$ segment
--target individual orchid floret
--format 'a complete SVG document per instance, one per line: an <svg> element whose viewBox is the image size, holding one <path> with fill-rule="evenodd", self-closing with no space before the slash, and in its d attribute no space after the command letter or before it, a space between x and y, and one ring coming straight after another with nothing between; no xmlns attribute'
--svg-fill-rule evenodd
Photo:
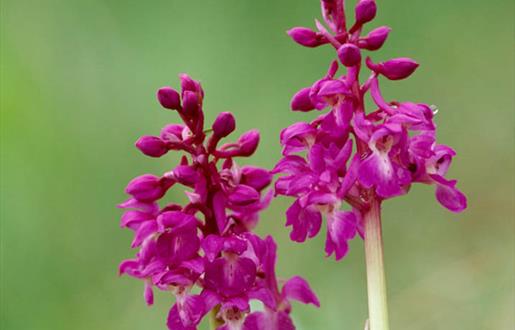
<svg viewBox="0 0 515 330"><path fill-rule="evenodd" d="M382 47L386 40L391 30L392 29L386 26L382 26L371 31L366 36L359 39L358 42L359 47L365 49L372 51L376 50Z"/></svg>
<svg viewBox="0 0 515 330"><path fill-rule="evenodd" d="M163 87L158 90L157 95L158 100L161 105L165 108L174 110L178 110L181 106L180 97L179 93L177 91L170 87Z"/></svg>
<svg viewBox="0 0 515 330"><path fill-rule="evenodd" d="M358 177L359 181L364 188L370 188L375 187L376 194L383 198L390 198L405 193L403 186L408 185L411 181L411 176L408 169L402 167L392 160L392 155L395 154L396 150L402 148L402 128L398 125L385 125L373 133L370 138L368 146L372 153L362 163L359 168Z"/></svg>
<svg viewBox="0 0 515 330"><path fill-rule="evenodd" d="M371 21L375 18L377 9L376 5L375 0L359 0L355 8L355 17L356 25L362 25Z"/></svg>
<svg viewBox="0 0 515 330"><path fill-rule="evenodd" d="M158 137L152 136L142 136L136 143L136 147L144 154L151 157L160 157L167 153L169 149L168 148L165 141Z"/></svg>
<svg viewBox="0 0 515 330"><path fill-rule="evenodd" d="M354 238L357 232L358 224L358 216L352 211L335 211L328 217L327 234L325 249L327 256L335 254L335 259L339 260L347 254L348 250L348 241Z"/></svg>
<svg viewBox="0 0 515 330"><path fill-rule="evenodd" d="M335 31L339 32L341 31L345 31L345 18L344 5L343 7L344 0L322 0L321 3L322 14L326 23Z"/></svg>
<svg viewBox="0 0 515 330"><path fill-rule="evenodd" d="M238 155L241 156L247 157L252 155L255 151L259 142L259 134L257 130L252 130L243 134L238 140L239 146L239 150L240 150Z"/></svg>
<svg viewBox="0 0 515 330"><path fill-rule="evenodd" d="M165 178L160 178L154 175L149 174L145 174L134 179L130 181L126 189L126 193L132 195L136 200L144 202L151 202L159 199L165 194L167 189L170 188L174 181L168 180Z"/></svg>
<svg viewBox="0 0 515 330"><path fill-rule="evenodd" d="M197 114L199 110L199 97L195 92L187 90L183 94L183 101L182 114L188 118L194 118Z"/></svg>
<svg viewBox="0 0 515 330"><path fill-rule="evenodd" d="M219 150L215 151L216 157L220 158L243 157L247 157L252 155L256 151L260 138L259 134L257 130L251 130L246 132L241 135L236 143L230 143L222 145Z"/></svg>
<svg viewBox="0 0 515 330"><path fill-rule="evenodd" d="M376 64L375 64L367 57L366 63L370 70L383 75L387 78L391 80L399 80L404 79L410 76L417 68L419 64L413 60L409 58L397 58Z"/></svg>
<svg viewBox="0 0 515 330"><path fill-rule="evenodd" d="M291 101L291 109L294 111L300 111L304 112L313 110L315 108L311 100L310 95L311 91L311 87L307 87L300 90L294 95Z"/></svg>
<svg viewBox="0 0 515 330"><path fill-rule="evenodd" d="M343 45L338 49L338 56L341 62L344 66L349 67L354 66L361 62L361 53L358 46L355 45L351 43L347 43Z"/></svg>
<svg viewBox="0 0 515 330"><path fill-rule="evenodd" d="M300 27L294 28L286 32L294 41L303 46L310 47L316 47L328 43L327 39L320 33L307 28Z"/></svg>
<svg viewBox="0 0 515 330"><path fill-rule="evenodd" d="M227 136L232 133L235 129L235 121L234 117L231 113L227 112L221 112L215 120L212 126L213 132L214 135L218 138L222 138Z"/></svg>
<svg viewBox="0 0 515 330"><path fill-rule="evenodd" d="M132 197L118 206L126 210L121 218L120 225L135 232L131 247L138 250L134 258L123 261L120 265L119 272L142 280L144 284L144 299L148 305L153 305L155 289L172 292L176 302L170 309L166 323L170 330L194 330L209 312L217 330L259 329L265 330L269 324L288 323L288 328L280 327L276 329L294 329L290 315L291 310L290 299L319 306L318 300L305 280L294 276L279 292L275 271L276 246L272 238L262 239L252 232L259 219L259 213L269 205L273 193L265 191L272 181L272 174L268 170L250 165L239 166L233 158L250 156L256 151L259 141L259 131L251 130L241 135L236 141L219 145L221 140L228 137L236 128L234 116L228 112L222 112L215 119L210 129L205 130L203 107L204 92L199 82L181 74L181 93L169 87L162 87L157 94L157 99L164 108L176 110L182 119L183 124L170 124L164 127L158 136L142 136L136 143L136 147L149 157L160 157L172 150L184 153L178 164L160 176L145 174L131 180L125 191ZM170 188L183 185L188 202L183 205L160 202ZM250 300L260 301L265 307L265 312L251 311Z"/></svg>
<svg viewBox="0 0 515 330"><path fill-rule="evenodd" d="M434 185L436 198L441 205L453 212L462 212L467 206L466 196L456 188L456 180L445 178L455 152L448 146L437 144L434 107L422 103L389 101L384 98L380 89L380 79L397 80L408 78L420 66L413 59L401 57L375 63L370 57L362 56L362 52L378 50L383 46L391 30L388 26L377 27L364 36L362 28L376 17L377 7L374 0L358 0L355 9L355 21L348 30L343 0L321 0L322 14L327 27L316 19L317 32L306 28L295 28L289 33L297 43L313 48L315 35L334 48L336 57L346 70L338 74L338 60L331 63L328 73L308 87L301 88L291 99L292 111L309 111L316 110L321 112L312 122L297 122L281 131L280 142L283 147L282 157L273 170L274 174L281 174L275 184L275 195L291 196L294 200L286 212L286 226L291 228L290 237L293 241L302 242L317 235L324 226L326 230L325 252L339 260L348 252L348 242L358 234L365 239L369 296L381 300L370 304L370 330L387 329L386 308L376 308L384 305L384 275L382 255L380 208L385 200L406 194L414 183ZM369 78L364 83L360 82L360 70L369 68ZM375 106L367 112L364 101L367 93ZM299 43L301 31L306 34Z"/></svg>

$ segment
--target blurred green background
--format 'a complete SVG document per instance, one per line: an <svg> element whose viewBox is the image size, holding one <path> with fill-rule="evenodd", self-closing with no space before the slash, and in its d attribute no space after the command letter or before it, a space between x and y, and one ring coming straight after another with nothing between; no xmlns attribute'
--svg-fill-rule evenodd
<svg viewBox="0 0 515 330"><path fill-rule="evenodd" d="M1 16L1 328L5 330L57 329L163 329L172 297L159 291L154 308L147 308L142 298L142 283L128 277L117 278L117 264L131 255L131 233L118 227L120 211L114 206L126 198L122 191L130 178L143 173L164 173L178 158L172 155L158 161L143 157L132 145L139 135L157 133L164 124L178 121L175 113L161 110L154 98L155 89L164 85L178 86L177 74L184 71L201 80L206 91L205 110L210 121L220 111L234 111L240 132L257 126L262 132L261 147L252 162L270 168L279 158L278 134L283 126L315 115L290 113L288 105L292 93L321 77L335 53L328 47L312 50L295 45L284 32L296 25L313 26L313 18L320 17L318 1L283 0L279 1L221 0L190 1L2 0ZM382 84L387 98L432 103L438 106L439 141L451 145L459 152L449 176L459 178L459 186L469 197L469 209L458 216L446 211L435 201L433 187L415 186L409 195L389 202L384 207L385 250L392 329L514 329L514 34L513 1L445 0L379 1L378 19L371 26L388 25L394 28L384 49L372 55L375 61L404 55L417 59L422 66L410 80ZM299 274L307 278L321 299L321 309L295 304L293 314L299 329L362 329L367 312L363 241L356 239L347 258L338 263L323 256L324 233L304 244L290 243L283 213L291 200L280 197L262 217L259 233L273 233L279 242L279 274L284 277Z"/></svg>

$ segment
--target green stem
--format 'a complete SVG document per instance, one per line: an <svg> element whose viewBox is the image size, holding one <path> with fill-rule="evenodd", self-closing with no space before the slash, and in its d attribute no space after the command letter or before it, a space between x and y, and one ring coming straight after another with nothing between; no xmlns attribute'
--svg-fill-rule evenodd
<svg viewBox="0 0 515 330"><path fill-rule="evenodd" d="M387 305L386 282L385 277L383 255L383 247L381 227L381 219L380 202L375 200L371 204L370 209L364 214L365 244L368 296L369 318L369 330L388 330L389 328Z"/></svg>
<svg viewBox="0 0 515 330"><path fill-rule="evenodd" d="M220 305L218 305L214 308L213 308L209 314L209 329L214 330L216 330L219 326L223 325L223 323L218 317L217 319L217 315L220 309Z"/></svg>

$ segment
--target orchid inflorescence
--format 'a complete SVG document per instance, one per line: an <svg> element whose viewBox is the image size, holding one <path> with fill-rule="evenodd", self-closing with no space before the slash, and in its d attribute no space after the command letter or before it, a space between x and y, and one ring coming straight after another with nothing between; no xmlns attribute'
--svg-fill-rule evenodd
<svg viewBox="0 0 515 330"><path fill-rule="evenodd" d="M311 122L298 122L281 131L280 141L283 147L283 156L276 166L273 172L284 174L275 184L276 194L294 197L296 201L288 208L286 225L292 227L290 236L293 241L301 242L318 234L320 230L323 216L327 219L327 235L325 249L327 255L334 254L337 260L345 256L348 250L348 241L358 233L364 235L363 216L373 204L378 204L387 199L406 194L414 182L436 185L436 199L450 211L459 212L466 208L466 198L455 186L457 181L444 178L456 152L448 146L436 143L436 127L433 120L435 112L432 106L420 103L391 101L387 102L381 94L378 79L382 76L389 80L405 79L413 73L419 64L408 58L396 58L375 64L368 56L364 61L371 73L367 80L361 84L359 78L362 67L362 50L374 51L382 47L391 29L386 26L375 28L366 35L362 35L363 26L373 20L376 14L376 3L372 0L359 0L355 8L355 23L347 30L343 0L321 0L323 18L329 29L316 20L317 31L302 27L293 28L287 32L296 43L308 47L317 47L328 43L335 49L338 60L347 69L344 75L338 75L339 64L336 60L332 62L326 75L309 87L303 88L292 97L291 106L293 111L321 111L329 107L329 112L321 114ZM368 92L377 108L370 112L365 112L364 98ZM347 202L353 210L341 211L342 201Z"/></svg>
<svg viewBox="0 0 515 330"><path fill-rule="evenodd" d="M291 310L290 299L319 306L318 299L304 279L295 276L285 282L280 289L275 275L276 245L272 237L261 238L252 232L258 221L259 212L268 206L272 193L263 193L272 180L272 176L268 170L252 166L240 166L235 162L234 157L247 157L255 153L259 140L259 132L253 129L241 135L237 141L219 146L219 142L235 130L235 120L232 114L227 112L220 113L209 130L204 130L204 114L202 108L204 93L200 83L183 74L181 78L181 94L170 87L160 88L156 96L163 107L177 111L184 124L171 124L164 127L159 136L143 136L135 144L143 154L152 157L160 157L171 151L184 152L179 165L160 176L145 174L132 180L125 190L132 197L119 206L128 210L122 215L121 226L135 231L131 247L139 249L135 259L125 260L120 264L120 272L143 280L145 284L144 297L148 305L153 304L153 287L173 293L177 299L168 316L167 323L169 330L196 329L203 317L210 311L216 329L233 330L295 329L289 314ZM188 203L184 205L172 203L160 206L158 202L170 188L179 184L185 187ZM262 302L265 310L250 312L249 302L252 298Z"/></svg>

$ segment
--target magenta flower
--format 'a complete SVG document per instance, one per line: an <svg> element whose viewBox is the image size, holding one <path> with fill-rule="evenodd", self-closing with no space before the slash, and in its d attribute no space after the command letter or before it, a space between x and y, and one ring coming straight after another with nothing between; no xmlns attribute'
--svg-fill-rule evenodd
<svg viewBox="0 0 515 330"><path fill-rule="evenodd" d="M456 187L456 180L447 179L446 174L455 153L451 148L436 142L436 127L433 120L435 112L431 106L419 103L386 101L380 93L379 82L381 75L389 80L407 79L417 69L418 63L409 58L398 58L376 63L361 54L365 50L376 50L382 47L391 31L385 25L362 36L363 26L375 18L377 10L375 0L358 0L355 9L355 22L347 29L344 0L321 0L322 13L326 27L317 20L315 30L297 27L287 31L294 41L304 46L315 47L329 43L334 49L338 61L333 61L326 75L308 87L301 88L291 99L292 111L322 111L313 122L298 122L281 131L280 142L283 147L283 156L272 172L283 175L275 182L275 194L296 198L286 213L286 226L291 227L290 239L299 242L318 235L325 217L327 235L325 251L328 256L334 254L338 261L348 252L348 241L358 234L365 238L370 295L384 287L380 225L380 204L387 199L406 194L414 182L435 185L437 201L452 212L462 212L467 206L466 198ZM386 310L377 311L376 307L384 305L380 302L370 304L370 330L387 329ZM368 92L376 106L370 111L365 110L364 97ZM363 67L371 71L367 80L360 84L359 77ZM343 201L349 206L349 210L342 210ZM339 62L346 68L339 74ZM377 294L380 299L385 299L384 291Z"/></svg>
<svg viewBox="0 0 515 330"><path fill-rule="evenodd" d="M293 276L279 291L275 273L276 245L270 236L263 239L251 232L258 222L260 211L267 207L272 197L271 192L265 193L272 180L271 172L252 166L239 166L233 157L247 157L253 154L258 146L259 134L256 130L245 132L235 143L218 144L236 129L233 114L225 112L218 115L210 130L205 131L202 105L204 96L200 83L185 75L181 75L181 94L170 87L162 87L156 95L163 108L176 110L185 124L171 124L164 127L159 136L143 136L136 143L136 147L149 157L161 157L171 150L180 151L185 154L178 165L161 176L146 174L132 180L125 190L132 197L119 206L126 210L121 219L121 226L135 231L131 247L139 249L135 258L123 261L119 268L120 274L125 274L144 280L144 301L152 305L154 288L174 293L176 300L169 313L167 323L169 330L195 329L206 314L210 312L217 329L243 329L254 330L277 329L294 329L290 315L291 299L319 306L318 300L305 280ZM186 205L157 203L175 184L184 186L188 201ZM262 312L250 311L249 300L260 300L266 308Z"/></svg>

